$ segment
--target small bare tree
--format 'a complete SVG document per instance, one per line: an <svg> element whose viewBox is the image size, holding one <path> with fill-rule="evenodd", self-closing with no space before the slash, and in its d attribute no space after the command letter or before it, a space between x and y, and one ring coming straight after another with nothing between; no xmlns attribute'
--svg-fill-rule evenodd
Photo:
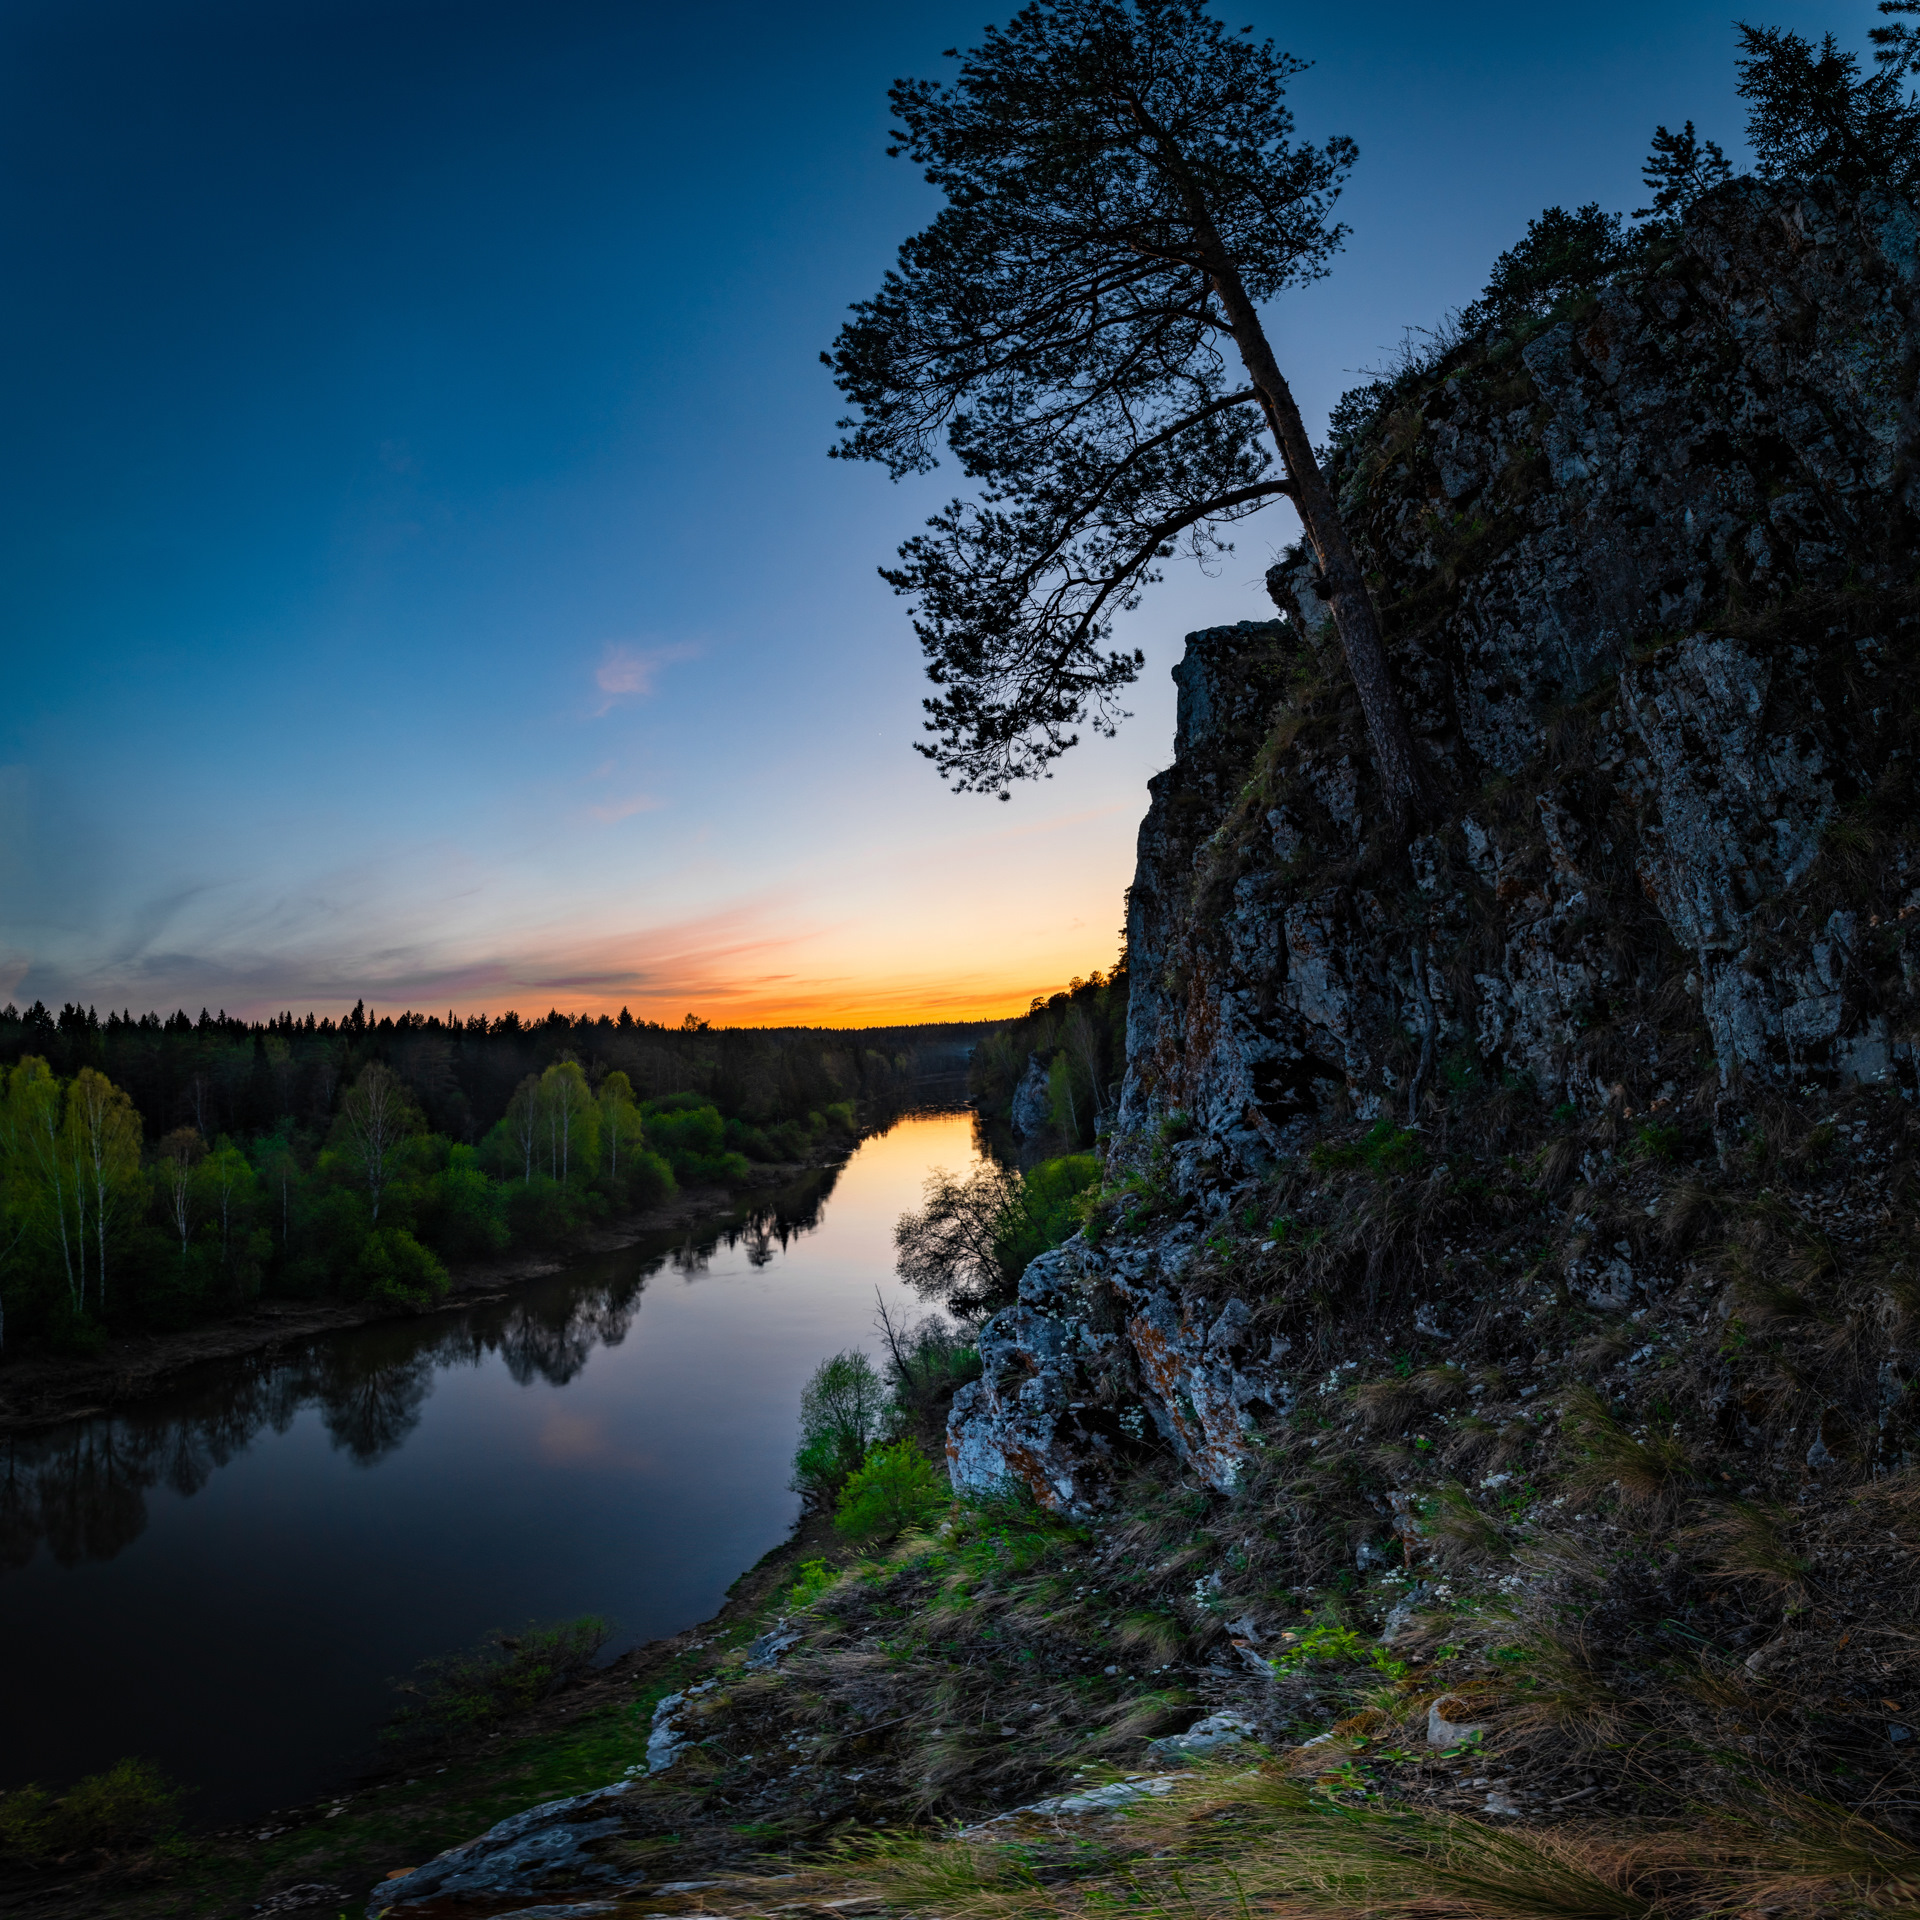
<svg viewBox="0 0 1920 1920"><path fill-rule="evenodd" d="M412 1111L399 1078L386 1066L376 1063L368 1065L342 1100L340 1123L349 1145L360 1164L371 1201L372 1220L377 1226L382 1193L392 1177L397 1151L414 1129Z"/></svg>
<svg viewBox="0 0 1920 1920"><path fill-rule="evenodd" d="M192 1228L193 1174L206 1149L198 1132L190 1127L182 1127L166 1135L159 1144L158 1153L164 1196L170 1218L179 1238L183 1261L188 1253Z"/></svg>
<svg viewBox="0 0 1920 1920"><path fill-rule="evenodd" d="M1105 1116L1106 1107L1101 1080L1101 1048L1099 1030L1085 1006L1076 1004L1071 1008L1063 1029L1063 1040L1069 1052L1084 1070L1094 1101L1096 1124Z"/></svg>
<svg viewBox="0 0 1920 1920"><path fill-rule="evenodd" d="M927 1297L943 1299L961 1314L975 1314L998 1302L1018 1274L1009 1274L1004 1256L1009 1222L1018 1214L1024 1195L1020 1175L989 1161L966 1178L938 1168L924 1182L922 1210L901 1215L895 1227L896 1266L901 1278Z"/></svg>

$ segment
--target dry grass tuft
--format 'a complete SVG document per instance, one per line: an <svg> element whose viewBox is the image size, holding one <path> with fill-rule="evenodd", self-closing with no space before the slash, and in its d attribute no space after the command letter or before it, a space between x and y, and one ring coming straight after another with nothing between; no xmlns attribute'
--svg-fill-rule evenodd
<svg viewBox="0 0 1920 1920"><path fill-rule="evenodd" d="M1569 1392L1563 1406L1563 1429L1581 1456L1572 1476L1572 1491L1586 1498L1612 1487L1626 1505L1662 1509L1676 1501L1695 1480L1693 1464L1679 1437L1651 1426L1638 1433L1627 1430L1614 1416L1606 1401L1590 1388L1576 1387Z"/></svg>
<svg viewBox="0 0 1920 1920"><path fill-rule="evenodd" d="M1191 1920L1572 1920L1732 1920L1735 1915L1886 1916L1912 1912L1920 1890L1920 1854L1891 1830L1818 1800L1785 1796L1708 1813L1684 1827L1516 1826L1353 1803L1329 1780L1305 1783L1282 1765L1240 1766L1194 1770L1163 1797L1135 1802L1121 1818L1016 1822L941 1839L891 1834L840 1840L795 1878L730 1882L727 1905L881 1910L942 1920L1086 1920L1119 1912Z"/></svg>
<svg viewBox="0 0 1920 1920"><path fill-rule="evenodd" d="M1372 1433L1388 1434L1401 1432L1424 1411L1427 1403L1413 1381L1407 1378L1391 1377L1359 1384L1353 1390L1353 1400L1363 1425Z"/></svg>
<svg viewBox="0 0 1920 1920"><path fill-rule="evenodd" d="M1795 1601L1802 1599L1810 1562L1790 1548L1782 1533L1783 1514L1755 1503L1735 1502L1719 1517L1692 1529L1686 1538L1707 1548L1707 1571L1723 1582L1750 1584L1771 1595Z"/></svg>

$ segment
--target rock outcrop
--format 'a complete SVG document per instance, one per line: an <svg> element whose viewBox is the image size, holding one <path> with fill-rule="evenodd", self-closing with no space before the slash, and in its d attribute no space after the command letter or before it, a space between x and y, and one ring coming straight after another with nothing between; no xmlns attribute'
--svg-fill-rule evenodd
<svg viewBox="0 0 1920 1920"><path fill-rule="evenodd" d="M1919 494L1920 222L1904 202L1739 181L1709 197L1650 264L1529 337L1472 342L1391 393L1370 427L1335 452L1332 474L1369 566L1398 677L1447 809L1406 849L1386 827L1356 706L1309 564L1296 555L1271 576L1282 618L1192 634L1181 664L1174 763L1153 781L1130 902L1129 1059L1109 1170L1128 1188L1099 1247L1079 1241L1037 1263L981 1341L986 1377L955 1404L949 1456L962 1485L1014 1476L1051 1504L1082 1509L1129 1445L1155 1432L1216 1486L1230 1485L1258 1425L1298 1391L1308 1351L1296 1327L1217 1272L1202 1286L1186 1270L1207 1223L1267 1226L1273 1180L1330 1153L1418 1156L1448 1099L1495 1089L1506 1103L1481 1147L1497 1157L1559 1128L1671 1130L1728 1164L1764 1097L1821 1100L1859 1086L1911 1098L1920 1082L1920 843L1913 838ZM1369 1295L1428 1338L1487 1298L1393 1252L1391 1232L1362 1265ZM1617 1283L1563 1217L1565 1282L1625 1310L1641 1282ZM1621 1158L1597 1133L1568 1151L1602 1185ZM1461 1281L1477 1258L1467 1235L1446 1270Z"/></svg>

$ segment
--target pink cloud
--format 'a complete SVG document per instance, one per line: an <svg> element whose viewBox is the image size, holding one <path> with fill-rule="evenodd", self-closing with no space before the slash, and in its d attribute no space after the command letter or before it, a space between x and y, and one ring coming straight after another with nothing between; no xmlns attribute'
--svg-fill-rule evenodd
<svg viewBox="0 0 1920 1920"><path fill-rule="evenodd" d="M695 657L699 649L688 644L640 651L623 643L609 643L594 677L596 686L603 698L594 711L596 717L604 715L623 699L643 697L652 694L659 670L666 665Z"/></svg>
<svg viewBox="0 0 1920 1920"><path fill-rule="evenodd" d="M642 793L615 799L588 807L587 812L592 819L605 823L613 823L630 817L638 813L656 809L664 803L650 795Z"/></svg>

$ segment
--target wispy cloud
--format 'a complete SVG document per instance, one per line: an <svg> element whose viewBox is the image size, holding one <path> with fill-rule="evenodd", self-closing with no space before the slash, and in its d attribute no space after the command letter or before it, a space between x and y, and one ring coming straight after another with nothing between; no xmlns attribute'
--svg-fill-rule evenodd
<svg viewBox="0 0 1920 1920"><path fill-rule="evenodd" d="M593 710L595 717L603 716L625 699L644 697L653 693L658 672L666 665L696 657L698 648L689 644L642 650L622 643L608 643L593 679L602 699Z"/></svg>
<svg viewBox="0 0 1920 1920"><path fill-rule="evenodd" d="M643 792L626 797L614 799L590 806L586 810L590 818L603 823L614 823L639 813L656 809L663 804L659 799Z"/></svg>

